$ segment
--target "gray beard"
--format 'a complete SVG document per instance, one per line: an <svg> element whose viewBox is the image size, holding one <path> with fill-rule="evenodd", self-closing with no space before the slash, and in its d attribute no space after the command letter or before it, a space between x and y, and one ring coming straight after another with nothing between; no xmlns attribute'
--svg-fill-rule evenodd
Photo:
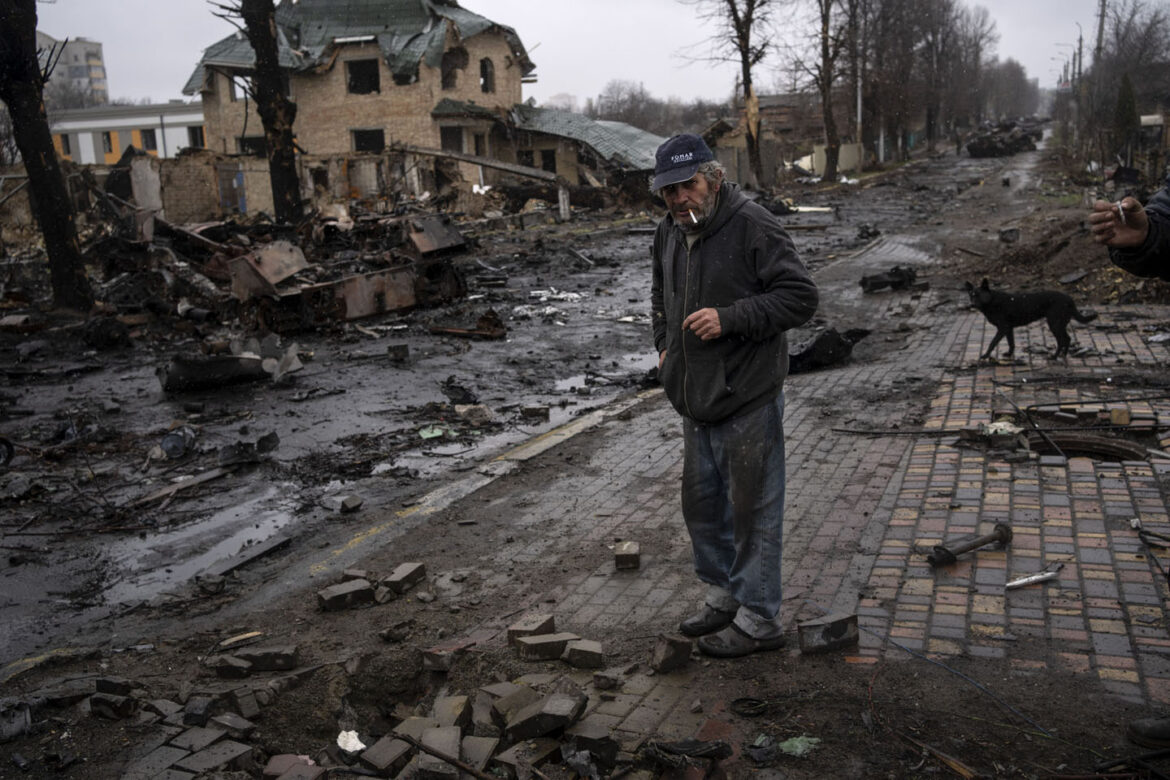
<svg viewBox="0 0 1170 780"><path fill-rule="evenodd" d="M683 232L689 234L696 234L701 232L707 227L710 218L716 209L718 200L718 189L708 195L708 196L700 205L698 209L691 209L697 221L684 220L678 224Z"/></svg>

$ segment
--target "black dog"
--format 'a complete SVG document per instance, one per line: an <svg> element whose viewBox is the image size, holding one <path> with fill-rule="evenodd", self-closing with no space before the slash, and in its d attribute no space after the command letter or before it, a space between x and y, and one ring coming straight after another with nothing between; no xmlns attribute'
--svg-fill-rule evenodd
<svg viewBox="0 0 1170 780"><path fill-rule="evenodd" d="M1071 339L1066 328L1071 318L1086 324L1098 317L1095 312L1080 313L1070 296L1058 291L1046 291L1013 294L990 290L988 281L985 277L978 288L967 282L965 286L972 306L982 312L989 322L996 327L996 332L987 350L981 357L988 360L999 342L1006 336L1008 345L1007 357L1011 358L1014 352L1013 328L1045 318L1057 342L1055 358L1067 355Z"/></svg>

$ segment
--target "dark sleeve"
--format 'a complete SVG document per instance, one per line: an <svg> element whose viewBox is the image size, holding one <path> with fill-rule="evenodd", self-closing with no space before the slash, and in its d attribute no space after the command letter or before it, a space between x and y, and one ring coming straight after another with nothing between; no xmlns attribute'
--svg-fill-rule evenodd
<svg viewBox="0 0 1170 780"><path fill-rule="evenodd" d="M1110 248L1110 258L1114 264L1132 274L1145 278L1156 277L1170 282L1170 178L1168 178L1166 186L1154 195L1144 207L1149 220L1149 230L1146 240L1141 247L1130 249Z"/></svg>
<svg viewBox="0 0 1170 780"><path fill-rule="evenodd" d="M665 349L666 339L666 320L663 295L663 270L661 253L663 246L663 232L661 224L655 234L651 250L652 273L651 312L654 346L659 354Z"/></svg>
<svg viewBox="0 0 1170 780"><path fill-rule="evenodd" d="M747 254L762 288L761 292L736 300L731 306L718 308L721 326L725 334L738 334L756 341L763 341L804 324L815 314L819 299L817 287L797 253L791 239L780 223L770 213L753 219L747 234Z"/></svg>

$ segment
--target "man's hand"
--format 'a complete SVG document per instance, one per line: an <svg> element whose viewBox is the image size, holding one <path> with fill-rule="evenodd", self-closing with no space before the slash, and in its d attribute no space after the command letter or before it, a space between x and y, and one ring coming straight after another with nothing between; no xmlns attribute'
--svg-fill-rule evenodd
<svg viewBox="0 0 1170 780"><path fill-rule="evenodd" d="M664 362L667 352L668 351L664 350L659 355L658 367L660 371Z"/></svg>
<svg viewBox="0 0 1170 780"><path fill-rule="evenodd" d="M1093 239L1098 243L1114 248L1133 248L1141 246L1146 241L1149 225L1148 216L1138 201L1130 196L1117 203L1111 203L1101 200L1094 201L1093 209L1088 218Z"/></svg>
<svg viewBox="0 0 1170 780"><path fill-rule="evenodd" d="M717 310L713 308L704 308L692 313L683 322L681 327L685 330L690 330L704 342L718 338L723 334Z"/></svg>

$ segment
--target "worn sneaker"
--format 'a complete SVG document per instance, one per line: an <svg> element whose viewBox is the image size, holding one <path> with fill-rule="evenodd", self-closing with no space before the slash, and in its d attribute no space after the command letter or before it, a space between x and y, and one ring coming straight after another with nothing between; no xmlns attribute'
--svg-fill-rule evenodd
<svg viewBox="0 0 1170 780"><path fill-rule="evenodd" d="M724 658L742 657L757 652L775 650L784 646L785 640L783 636L766 639L757 639L749 636L732 623L718 632L701 637L697 643L700 651L709 656Z"/></svg>
<svg viewBox="0 0 1170 780"><path fill-rule="evenodd" d="M1161 749L1170 748L1170 717L1150 717L1136 720L1129 723L1127 727L1127 736L1129 740L1141 746L1153 749Z"/></svg>
<svg viewBox="0 0 1170 780"><path fill-rule="evenodd" d="M715 609L705 604L700 611L680 623L679 630L684 636L693 637L700 637L717 631L731 624L736 614L734 611L730 612Z"/></svg>

